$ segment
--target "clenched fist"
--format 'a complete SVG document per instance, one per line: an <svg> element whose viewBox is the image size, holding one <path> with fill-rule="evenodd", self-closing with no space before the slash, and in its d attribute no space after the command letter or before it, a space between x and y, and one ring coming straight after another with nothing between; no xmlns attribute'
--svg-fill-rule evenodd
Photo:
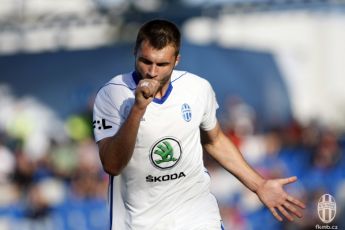
<svg viewBox="0 0 345 230"><path fill-rule="evenodd" d="M144 79L139 82L135 92L135 104L141 109L146 109L146 108L150 102L151 103L156 94L158 90L160 85L158 81L153 79Z"/></svg>

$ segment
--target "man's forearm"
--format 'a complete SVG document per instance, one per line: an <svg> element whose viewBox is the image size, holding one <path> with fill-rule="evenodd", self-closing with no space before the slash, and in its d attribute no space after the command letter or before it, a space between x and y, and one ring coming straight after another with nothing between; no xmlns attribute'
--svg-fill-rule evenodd
<svg viewBox="0 0 345 230"><path fill-rule="evenodd" d="M224 161L224 168L228 170L230 172L237 178L249 189L254 192L256 192L259 187L264 183L265 179L254 170L245 160L241 154L237 151L234 151L230 154L232 154L231 159L232 163L228 164ZM230 164L230 167L226 166Z"/></svg>
<svg viewBox="0 0 345 230"><path fill-rule="evenodd" d="M141 118L145 112L145 110L141 110L134 106L133 106L125 122L114 136L106 138L102 140L98 143L99 147L99 152L101 160L104 170L108 173L112 175L119 175L128 163L132 156L137 136Z"/></svg>
<svg viewBox="0 0 345 230"><path fill-rule="evenodd" d="M264 183L264 178L255 171L245 160L242 155L234 144L220 131L219 131L209 144L204 145L205 149L218 163L222 165L222 167L228 171L241 181L244 185L252 191L256 192L257 188Z"/></svg>

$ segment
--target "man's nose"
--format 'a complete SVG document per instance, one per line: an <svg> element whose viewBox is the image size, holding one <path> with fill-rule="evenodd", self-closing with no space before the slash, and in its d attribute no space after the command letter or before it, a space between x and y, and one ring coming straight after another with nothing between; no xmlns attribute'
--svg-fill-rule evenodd
<svg viewBox="0 0 345 230"><path fill-rule="evenodd" d="M148 73L151 77L155 77L157 74L157 66L155 65L150 65L148 71Z"/></svg>

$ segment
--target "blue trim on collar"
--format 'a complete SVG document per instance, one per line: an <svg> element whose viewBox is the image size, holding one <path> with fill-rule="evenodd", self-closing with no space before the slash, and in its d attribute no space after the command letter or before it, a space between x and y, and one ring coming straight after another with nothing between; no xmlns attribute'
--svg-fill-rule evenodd
<svg viewBox="0 0 345 230"><path fill-rule="evenodd" d="M154 98L153 101L154 102L158 104L163 104L167 99L171 93L171 92L173 88L172 84L170 83L172 82L170 82L167 90L164 96L160 99L158 98Z"/></svg>
<svg viewBox="0 0 345 230"><path fill-rule="evenodd" d="M136 85L138 85L138 84L140 80L135 70L134 72L133 70L132 77Z"/></svg>
<svg viewBox="0 0 345 230"><path fill-rule="evenodd" d="M167 90L165 94L161 99L157 98L154 98L153 101L154 102L158 104L162 104L166 101L170 94L173 88L172 84L170 83L172 82L170 82ZM137 71L133 71L132 73L132 77L136 85L138 85L138 84L140 80L136 72Z"/></svg>

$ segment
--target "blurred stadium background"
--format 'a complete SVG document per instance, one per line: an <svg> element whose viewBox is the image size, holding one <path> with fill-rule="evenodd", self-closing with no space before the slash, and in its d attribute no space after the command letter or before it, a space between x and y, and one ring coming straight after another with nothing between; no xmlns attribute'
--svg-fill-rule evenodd
<svg viewBox="0 0 345 230"><path fill-rule="evenodd" d="M330 225L345 230L345 135L345 1L339 0L114 0L0 0L0 230L94 230L107 229L108 215L106 207L108 176L102 171L92 133L92 105L94 96L98 89L115 74L131 71L133 64L132 48L138 27L145 21L157 17L169 19L179 25L183 33L182 60L177 68L194 72L208 79L214 87L220 105L219 116L224 130L242 151L246 159L265 176L273 178L294 175L299 177L299 182L288 186L288 190L307 203L304 218L293 223L278 223L258 200L233 177L225 172L213 161L205 156L206 163L212 177L212 190L218 199L225 225L229 229L315 229L317 224L324 225L318 217L317 210L318 200L322 194L328 193L335 197L337 204L336 218Z"/></svg>

